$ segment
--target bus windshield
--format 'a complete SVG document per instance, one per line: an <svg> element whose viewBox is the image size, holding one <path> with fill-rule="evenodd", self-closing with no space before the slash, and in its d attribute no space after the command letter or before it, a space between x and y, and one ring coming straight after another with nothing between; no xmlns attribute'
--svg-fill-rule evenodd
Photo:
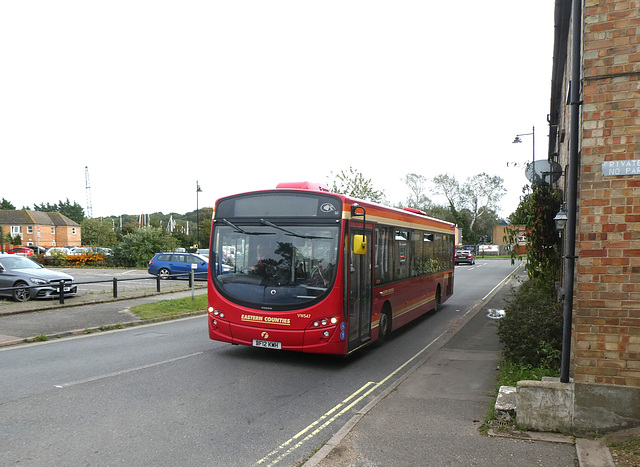
<svg viewBox="0 0 640 467"><path fill-rule="evenodd" d="M339 225L304 225L288 223L280 219L275 221L261 218L251 222L235 222L223 218L217 220L212 238L214 261L210 261L210 272L215 288L230 300L242 305L259 309L267 307L276 311L309 304L323 296L332 286L336 277L338 253Z"/></svg>

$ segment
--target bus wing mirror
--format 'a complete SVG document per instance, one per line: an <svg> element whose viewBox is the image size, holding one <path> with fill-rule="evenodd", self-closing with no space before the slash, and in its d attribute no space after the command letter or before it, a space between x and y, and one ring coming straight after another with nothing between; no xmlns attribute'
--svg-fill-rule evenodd
<svg viewBox="0 0 640 467"><path fill-rule="evenodd" d="M363 235L354 235L353 246L353 250L354 254L359 255L361 255L366 254L367 250L367 244L366 237Z"/></svg>

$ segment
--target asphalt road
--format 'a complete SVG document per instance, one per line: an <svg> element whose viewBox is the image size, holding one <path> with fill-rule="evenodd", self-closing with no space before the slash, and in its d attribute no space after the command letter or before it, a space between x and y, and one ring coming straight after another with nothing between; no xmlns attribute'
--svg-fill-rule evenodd
<svg viewBox="0 0 640 467"><path fill-rule="evenodd" d="M291 465L305 458L330 438L355 411L364 406L416 363L434 342L477 301L482 299L515 268L506 260L478 260L475 266L456 266L455 293L437 314L430 314L399 330L380 348L371 348L347 358L341 358L264 350L209 341L204 316L111 332L0 349L0 465L230 465Z"/></svg>

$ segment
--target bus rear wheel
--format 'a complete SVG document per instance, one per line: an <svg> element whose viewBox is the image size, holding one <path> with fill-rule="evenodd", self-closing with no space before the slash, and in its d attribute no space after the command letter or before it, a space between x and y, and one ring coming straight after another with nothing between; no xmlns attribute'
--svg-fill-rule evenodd
<svg viewBox="0 0 640 467"><path fill-rule="evenodd" d="M436 292L435 302L433 311L436 312L441 308L441 291L440 286L438 286Z"/></svg>

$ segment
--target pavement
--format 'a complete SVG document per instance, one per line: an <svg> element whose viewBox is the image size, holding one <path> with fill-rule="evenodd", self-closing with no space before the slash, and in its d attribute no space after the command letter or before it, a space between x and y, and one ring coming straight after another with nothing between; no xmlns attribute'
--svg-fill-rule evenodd
<svg viewBox="0 0 640 467"><path fill-rule="evenodd" d="M158 293L147 290L132 289L119 292L117 300L110 294L87 294L65 298L65 304L60 304L58 299L42 299L19 303L8 300L0 300L0 347L24 343L38 337L46 336L48 340L104 330L114 326L119 327L137 325L159 320L142 320L128 310L132 307L139 304L189 297L208 293L205 285L196 283L192 291L187 285L165 285L164 292Z"/></svg>
<svg viewBox="0 0 640 467"><path fill-rule="evenodd" d="M481 430L495 398L495 387L501 347L496 331L498 322L489 310L501 310L511 287L524 272L520 268L514 276L477 303L440 336L423 359L355 415L320 449L305 463L303 467L488 466L570 466L593 467L614 466L613 459L604 442L549 433L520 432L512 426L493 423L488 430ZM66 299L64 306L53 302L34 301L19 305L4 301L0 302L0 346L14 345L44 334L49 339L142 323L129 309L137 304L189 296L206 293L206 287L141 297L126 296L116 300L109 297L83 296Z"/></svg>

